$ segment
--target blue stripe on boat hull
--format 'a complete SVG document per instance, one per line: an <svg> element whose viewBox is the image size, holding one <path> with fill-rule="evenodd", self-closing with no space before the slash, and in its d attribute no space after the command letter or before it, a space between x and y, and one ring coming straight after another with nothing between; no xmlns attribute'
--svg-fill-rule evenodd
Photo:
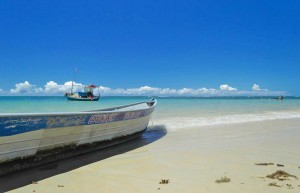
<svg viewBox="0 0 300 193"><path fill-rule="evenodd" d="M0 117L0 137L9 136L28 132L42 129L55 128L75 126L85 125L100 124L134 119L146 116L152 113L153 109L149 109L145 110L142 110L126 112L106 113L101 113L78 115L70 114L72 115L60 115L30 116L16 116Z"/></svg>

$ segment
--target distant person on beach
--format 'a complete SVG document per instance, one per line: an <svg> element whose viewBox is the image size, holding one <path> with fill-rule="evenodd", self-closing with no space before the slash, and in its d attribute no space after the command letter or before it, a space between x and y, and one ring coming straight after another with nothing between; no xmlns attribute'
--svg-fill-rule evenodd
<svg viewBox="0 0 300 193"><path fill-rule="evenodd" d="M279 99L282 100L283 100L283 96L280 96Z"/></svg>
<svg viewBox="0 0 300 193"><path fill-rule="evenodd" d="M280 96L279 98L282 102L283 100L283 96Z"/></svg>
<svg viewBox="0 0 300 193"><path fill-rule="evenodd" d="M284 97L282 96L274 98L276 100L278 100L283 101Z"/></svg>

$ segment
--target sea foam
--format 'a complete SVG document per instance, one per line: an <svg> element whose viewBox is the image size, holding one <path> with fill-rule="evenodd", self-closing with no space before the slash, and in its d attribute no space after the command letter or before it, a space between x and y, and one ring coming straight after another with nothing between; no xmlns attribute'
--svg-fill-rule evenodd
<svg viewBox="0 0 300 193"><path fill-rule="evenodd" d="M300 118L300 111L287 111L285 112L270 112L254 114L244 114L226 115L222 115L210 117L205 117L201 116L195 117L169 117L161 119L157 118L153 120L153 125L150 121L150 130L151 126L160 125L164 125L168 131L173 131L181 129L185 129L195 127L200 127L218 125L224 125L242 123L252 122L265 121L275 120L290 119Z"/></svg>

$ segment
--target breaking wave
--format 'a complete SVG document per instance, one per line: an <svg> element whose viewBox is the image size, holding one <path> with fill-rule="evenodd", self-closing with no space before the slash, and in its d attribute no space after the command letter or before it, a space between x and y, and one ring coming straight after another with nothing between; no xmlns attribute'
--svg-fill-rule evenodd
<svg viewBox="0 0 300 193"><path fill-rule="evenodd" d="M289 111L287 112L272 112L256 114L245 114L227 115L223 115L212 117L205 117L201 116L197 117L171 117L159 119L154 119L153 121L153 125L150 121L150 129L156 125L164 125L169 131L187 128L196 127L210 126L217 125L222 125L242 123L252 122L265 121L276 120L291 119L300 118L300 112L298 111Z"/></svg>

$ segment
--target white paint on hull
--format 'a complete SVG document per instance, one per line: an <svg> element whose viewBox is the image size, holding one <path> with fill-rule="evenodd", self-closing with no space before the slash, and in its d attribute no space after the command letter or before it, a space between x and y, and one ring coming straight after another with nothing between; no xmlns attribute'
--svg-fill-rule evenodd
<svg viewBox="0 0 300 193"><path fill-rule="evenodd" d="M41 151L48 150L61 147L68 145L80 145L109 140L120 137L129 135L143 130L148 126L149 120L151 115L140 118L115 122L100 124L77 126L58 128L45 129L4 137L0 137L0 163L6 162L18 158L23 157L32 156Z"/></svg>

